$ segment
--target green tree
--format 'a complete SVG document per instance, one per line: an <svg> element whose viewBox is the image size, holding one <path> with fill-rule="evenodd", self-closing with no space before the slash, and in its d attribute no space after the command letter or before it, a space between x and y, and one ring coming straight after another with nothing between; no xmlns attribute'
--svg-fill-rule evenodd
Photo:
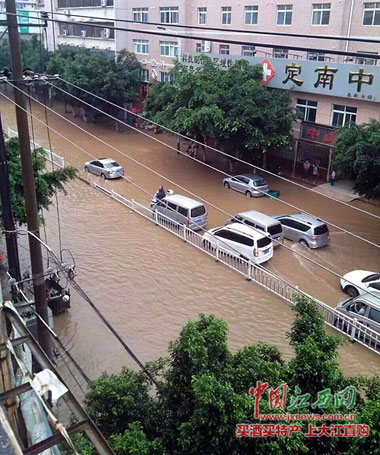
<svg viewBox="0 0 380 455"><path fill-rule="evenodd" d="M47 209L52 202L52 198L57 191L65 192L64 184L75 177L76 173L76 169L72 167L67 167L50 171L46 170L46 159L41 149L37 149L33 152L33 163L38 209ZM12 138L6 142L6 154L8 161L12 205L14 216L18 223L22 224L26 222L26 214L22 172L17 138Z"/></svg>
<svg viewBox="0 0 380 455"><path fill-rule="evenodd" d="M236 61L230 69L224 70L214 65L210 58L201 55L202 66L191 72L183 65L177 62L171 73L174 79L172 83L154 83L144 105L148 117L158 123L203 142L208 138L232 155L240 155L252 161L260 157L265 152L271 149L289 146L291 139L290 130L293 117L288 91L270 89L262 84L262 69L260 65L252 66L245 60Z"/></svg>
<svg viewBox="0 0 380 455"><path fill-rule="evenodd" d="M33 35L31 40L21 39L21 48L23 67L32 69L33 71L41 73L45 72L47 63L51 55L45 48L43 43L41 43L39 36ZM4 67L11 68L11 65L9 49L9 42L6 36L5 38L0 41L0 70Z"/></svg>
<svg viewBox="0 0 380 455"><path fill-rule="evenodd" d="M103 52L92 52L84 47L77 50L63 50L53 54L47 65L47 69L50 74L59 74L61 78L109 101L121 106L138 98L138 91L141 81L141 66L134 54L124 51L120 52L115 60ZM106 103L69 85L63 83L62 88L71 94L90 104L114 116L120 117L122 111ZM99 115L98 111L94 110L77 100L57 90L58 99L63 99L73 106L82 106L88 114L92 115L94 119Z"/></svg>
<svg viewBox="0 0 380 455"><path fill-rule="evenodd" d="M367 197L380 199L380 121L371 121L370 123L361 125L351 124L345 127L340 130L337 138L333 165L339 175L354 180L355 184L354 188L359 194Z"/></svg>

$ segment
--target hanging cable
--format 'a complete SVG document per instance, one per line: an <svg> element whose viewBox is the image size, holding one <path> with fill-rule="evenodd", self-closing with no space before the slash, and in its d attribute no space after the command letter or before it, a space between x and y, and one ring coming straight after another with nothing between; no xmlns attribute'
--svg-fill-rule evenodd
<svg viewBox="0 0 380 455"><path fill-rule="evenodd" d="M232 217L232 215L208 201L195 194L164 176L163 176L156 171L126 155L126 157L148 170L178 187L195 197L196 197L225 215ZM339 278L344 278L340 274L334 271L301 253L292 250L289 246L283 245L285 249L289 250L294 254L312 263L325 271L331 273ZM120 151L101 139L88 132L82 128L54 111L52 111L74 126L116 151L123 154ZM96 159L96 157L54 129L50 127L51 130L58 135L90 157ZM136 187L149 196L152 196L147 190L134 182L129 181L125 176L120 176L126 181ZM294 285L292 285L282 278L274 275L279 279L294 287ZM271 274L274 274L261 265L259 267ZM14 101L0 93L3 96L16 105ZM41 120L37 119L41 124L45 125ZM353 284L349 280L345 280L351 284ZM254 227L253 229L257 231ZM281 242L275 241L279 243Z"/></svg>
<svg viewBox="0 0 380 455"><path fill-rule="evenodd" d="M259 166L255 165L237 157L234 157L214 147L205 144L197 140L177 132L158 123L144 117L130 110L118 105L82 88L79 86L59 77L58 79L67 84L90 95L123 111L163 129L177 136L208 149L216 152L221 155L229 158L241 163L252 167L253 166L265 173L286 182L307 190L311 190L308 187L292 180L269 171ZM366 214L375 218L380 219L380 216L351 205L343 201L341 201L331 196L319 193L315 193L323 197L334 201L350 208ZM63 92L70 95L70 93L55 85L51 84L54 88L57 88ZM132 126L122 121L119 121L130 128ZM190 157L201 163L203 162L194 157ZM147 135L152 139L153 136Z"/></svg>

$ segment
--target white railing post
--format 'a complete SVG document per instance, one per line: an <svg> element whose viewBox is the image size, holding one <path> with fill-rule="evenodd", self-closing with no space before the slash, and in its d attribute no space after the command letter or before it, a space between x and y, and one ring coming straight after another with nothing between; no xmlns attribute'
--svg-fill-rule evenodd
<svg viewBox="0 0 380 455"><path fill-rule="evenodd" d="M188 229L184 224L183 227L183 241L186 242L187 240L187 234L186 236L187 230Z"/></svg>
<svg viewBox="0 0 380 455"><path fill-rule="evenodd" d="M158 225L158 211L156 210L152 213L154 213L154 220L156 225Z"/></svg>
<svg viewBox="0 0 380 455"><path fill-rule="evenodd" d="M219 262L219 247L217 244L215 252L215 261L218 262Z"/></svg>
<svg viewBox="0 0 380 455"><path fill-rule="evenodd" d="M247 272L246 279L247 281L251 281L251 273L252 265L249 261L248 263Z"/></svg>
<svg viewBox="0 0 380 455"><path fill-rule="evenodd" d="M357 319L355 318L354 317L352 325L352 329L350 337L350 341L353 342L355 341L355 337L357 328Z"/></svg>

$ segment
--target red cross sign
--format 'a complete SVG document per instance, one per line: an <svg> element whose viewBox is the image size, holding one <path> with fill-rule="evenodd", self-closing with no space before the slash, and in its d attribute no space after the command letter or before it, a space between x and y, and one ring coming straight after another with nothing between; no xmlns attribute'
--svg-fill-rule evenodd
<svg viewBox="0 0 380 455"><path fill-rule="evenodd" d="M274 77L275 71L273 67L268 59L264 59L261 64L261 65L263 69L263 82L264 84L268 84L270 80Z"/></svg>

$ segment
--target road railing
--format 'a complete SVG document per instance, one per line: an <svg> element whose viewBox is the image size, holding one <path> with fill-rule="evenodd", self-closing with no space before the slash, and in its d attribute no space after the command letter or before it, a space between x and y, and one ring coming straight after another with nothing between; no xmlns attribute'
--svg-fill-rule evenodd
<svg viewBox="0 0 380 455"><path fill-rule="evenodd" d="M297 296L301 295L317 303L327 325L349 337L350 341L356 341L380 355L380 334L356 320L349 317L310 295L273 273L219 246L211 244L198 233L160 213L145 206L133 200L129 200L121 195L94 182L94 188L132 210L155 224L160 226L198 249L242 275L246 280L255 282L293 305Z"/></svg>

